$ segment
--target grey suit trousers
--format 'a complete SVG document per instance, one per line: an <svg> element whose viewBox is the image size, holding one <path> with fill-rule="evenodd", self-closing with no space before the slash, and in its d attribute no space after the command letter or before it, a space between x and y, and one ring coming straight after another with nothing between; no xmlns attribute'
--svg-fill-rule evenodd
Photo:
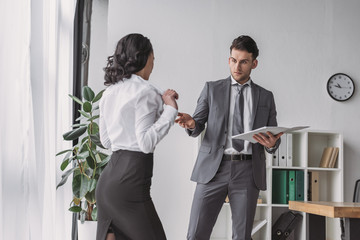
<svg viewBox="0 0 360 240"><path fill-rule="evenodd" d="M209 240L212 230L225 199L227 195L229 196L233 225L232 227L234 240L250 240L252 227L255 214L259 190L256 186L253 179L252 160L245 160L241 161L222 161L220 166L214 178L208 183L204 184L198 183L195 190L191 212L187 240Z"/></svg>

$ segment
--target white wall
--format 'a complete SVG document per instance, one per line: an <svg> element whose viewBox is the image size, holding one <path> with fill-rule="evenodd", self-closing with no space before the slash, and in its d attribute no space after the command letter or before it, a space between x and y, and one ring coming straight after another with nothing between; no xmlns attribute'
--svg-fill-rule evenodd
<svg viewBox="0 0 360 240"><path fill-rule="evenodd" d="M125 35L132 32L139 32L150 38L153 44L155 55L155 67L150 81L164 88L175 88L180 94L179 107L181 111L193 113L200 92L205 82L215 80L229 76L228 64L229 46L234 38L242 34L248 34L256 40L260 50L259 65L252 75L254 81L273 92L277 105L279 126L311 125L311 129L337 131L344 133L345 185L345 201L351 201L355 179L360 178L360 149L358 145L359 128L356 124L360 118L360 112L358 108L360 101L358 89L350 100L344 103L336 102L329 97L326 90L326 82L333 73L342 72L351 76L359 89L360 43L359 14L360 2L355 0L338 1L330 0L306 1L302 0L250 1L233 0L219 1L215 0L181 1L155 0L151 1L129 0L109 0L109 6L107 32L108 39L106 55L111 55L118 40ZM197 150L197 140L188 137L180 127L174 126L167 137L159 144L155 152L155 165L152 192L153 198L169 239L185 239L194 186L189 180ZM90 80L90 86L102 86L103 76ZM99 65L96 70L102 69L105 65ZM105 45L95 46L103 49Z"/></svg>

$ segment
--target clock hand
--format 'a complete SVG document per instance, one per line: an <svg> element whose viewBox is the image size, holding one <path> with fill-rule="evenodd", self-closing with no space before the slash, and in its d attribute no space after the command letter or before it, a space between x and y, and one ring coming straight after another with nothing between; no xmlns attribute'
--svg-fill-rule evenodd
<svg viewBox="0 0 360 240"><path fill-rule="evenodd" d="M338 83L337 85L333 85L334 87L341 88L341 87Z"/></svg>

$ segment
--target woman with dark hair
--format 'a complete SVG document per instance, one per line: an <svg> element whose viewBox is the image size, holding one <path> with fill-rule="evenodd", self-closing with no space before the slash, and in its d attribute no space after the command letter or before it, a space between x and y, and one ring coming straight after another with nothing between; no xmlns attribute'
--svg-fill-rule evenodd
<svg viewBox="0 0 360 240"><path fill-rule="evenodd" d="M129 34L118 42L114 55L109 57L105 72L105 83L108 87L104 92L100 102L100 136L102 144L113 151L110 161L99 179L96 190L96 196L98 212L97 240L121 239L134 240L162 240L166 238L161 222L157 214L150 195L150 190L153 166L153 152L156 145L168 132L177 115L177 102L178 94L173 90L168 90L163 93L153 86L147 81L153 69L154 53L149 39L140 34Z"/></svg>

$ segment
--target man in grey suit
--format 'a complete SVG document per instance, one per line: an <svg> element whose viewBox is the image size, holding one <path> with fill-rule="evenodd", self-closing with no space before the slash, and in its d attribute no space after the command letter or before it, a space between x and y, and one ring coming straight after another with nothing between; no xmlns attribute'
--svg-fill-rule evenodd
<svg viewBox="0 0 360 240"><path fill-rule="evenodd" d="M257 67L258 62L257 58L259 50L254 40L248 36L240 36L233 41L230 50L229 64L231 76L225 79L206 83L198 100L196 109L193 117L185 113L179 113L179 117L176 121L180 126L185 128L189 136L196 137L204 130L207 123L206 131L200 147L197 159L190 179L198 183L194 194L187 239L192 240L209 240L212 230L225 199L228 194L232 213L233 231L233 240L250 240L259 190L266 190L266 177L265 154L264 149L270 153L275 152L280 143L281 133L275 136L268 132L267 135L261 134L254 136L258 143L254 144L247 141L233 140L231 136L266 126L277 126L276 110L273 93L255 84L250 77L251 70Z"/></svg>

